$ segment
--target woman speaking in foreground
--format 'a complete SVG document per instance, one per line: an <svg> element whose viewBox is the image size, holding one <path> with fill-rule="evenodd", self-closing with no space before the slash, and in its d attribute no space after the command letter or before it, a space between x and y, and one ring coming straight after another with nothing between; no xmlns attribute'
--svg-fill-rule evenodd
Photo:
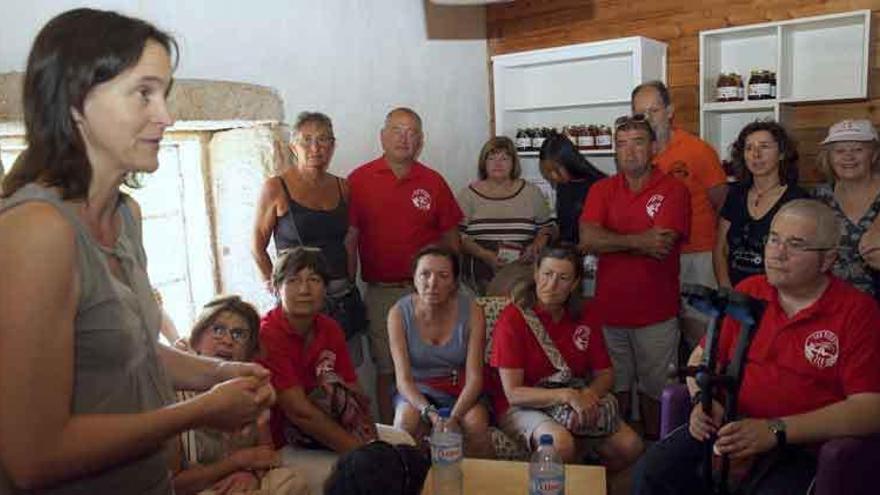
<svg viewBox="0 0 880 495"><path fill-rule="evenodd" d="M24 83L24 113L28 149L6 177L0 219L0 402L0 493L36 490L51 494L84 493L172 494L167 456L167 441L179 432L200 426L231 430L251 422L275 400L266 369L254 364L229 362L187 355L157 343L161 312L152 297L141 236L141 216L138 204L119 189L135 175L157 170L159 143L165 129L173 123L165 102L172 80L173 39L146 22L110 12L78 8L55 17L38 34L29 56ZM173 387L209 391L190 401L174 404Z"/></svg>

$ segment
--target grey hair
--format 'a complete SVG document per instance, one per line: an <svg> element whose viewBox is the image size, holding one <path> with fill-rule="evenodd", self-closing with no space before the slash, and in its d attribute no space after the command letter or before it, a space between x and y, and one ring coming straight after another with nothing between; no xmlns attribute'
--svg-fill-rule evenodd
<svg viewBox="0 0 880 495"><path fill-rule="evenodd" d="M411 116L415 120L416 120L420 129L424 128L423 127L423 123L421 118L417 112L412 109L408 107L397 107L387 112L384 123L385 127L389 126L390 121L394 114L399 113L405 113Z"/></svg>
<svg viewBox="0 0 880 495"><path fill-rule="evenodd" d="M786 203L779 209L774 218L773 223L785 214L790 214L805 218L811 219L815 222L816 230L816 237L813 241L820 247L831 249L836 249L840 241L841 233L840 226L840 222L837 216L831 208L825 204L817 200L811 199L796 199Z"/></svg>

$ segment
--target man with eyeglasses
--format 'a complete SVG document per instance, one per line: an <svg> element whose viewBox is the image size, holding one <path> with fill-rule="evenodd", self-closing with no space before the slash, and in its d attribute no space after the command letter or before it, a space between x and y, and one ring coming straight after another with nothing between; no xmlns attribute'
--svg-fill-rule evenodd
<svg viewBox="0 0 880 495"><path fill-rule="evenodd" d="M713 288L717 287L712 262L712 252L715 245L717 226L717 214L724 202L726 191L726 177L714 148L700 138L672 125L675 109L666 85L659 81L649 81L638 86L631 92L631 111L645 115L657 137L654 164L658 169L682 181L689 190L691 211L690 228L687 240L682 244L680 260L681 267L680 276L682 284L697 284ZM688 345L688 350L692 349L705 333L707 321L703 314L683 304L681 316L682 333Z"/></svg>
<svg viewBox="0 0 880 495"><path fill-rule="evenodd" d="M615 391L624 417L628 416L631 386L636 382L646 437L656 439L659 423L659 401L670 364L675 365L680 335L677 320L679 309L679 252L682 241L687 238L690 217L688 192L683 184L652 165L655 134L644 115L620 117L615 123L615 156L618 174L595 183L588 193L580 220L581 250L599 255L595 301L603 314L605 340L614 369Z"/></svg>
<svg viewBox="0 0 880 495"><path fill-rule="evenodd" d="M412 289L411 261L415 253L428 244L443 243L458 251L459 243L458 224L463 215L448 185L440 174L417 161L423 143L422 120L413 109L401 107L388 112L380 136L384 155L355 169L348 178L350 193L349 214L350 228L346 243L350 262L356 262L355 252L360 255L362 279L368 284L365 299L370 326L369 333L371 355L377 371L376 390L380 421L389 424L392 419L391 389L394 379L387 329L387 316L391 306ZM356 273L356 268L352 265L349 273Z"/></svg>
<svg viewBox="0 0 880 495"><path fill-rule="evenodd" d="M814 200L798 199L785 204L773 219L764 252L766 274L753 276L741 282L735 290L766 302L766 308L750 345L739 395L739 419L721 426L722 408L719 400L714 401L711 418L701 410L698 388L692 378L687 383L695 403L688 426L679 429L648 451L636 469L634 494L675 494L702 493L697 466L702 459L702 442L715 441L714 452L729 455L732 461L756 466L742 482L754 487L754 494L806 493L816 470L815 447L822 442L839 437L880 433L880 311L872 298L829 273L836 258L840 233L838 219L830 208ZM718 355L722 366L730 362L738 339L739 324L729 317L723 322ZM696 347L688 363L698 365L703 357L703 346Z"/></svg>

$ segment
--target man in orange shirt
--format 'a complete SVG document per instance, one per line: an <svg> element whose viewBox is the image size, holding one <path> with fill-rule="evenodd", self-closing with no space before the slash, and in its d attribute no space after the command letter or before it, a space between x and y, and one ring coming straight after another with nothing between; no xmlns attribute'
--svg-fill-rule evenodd
<svg viewBox="0 0 880 495"><path fill-rule="evenodd" d="M656 144L654 164L658 169L682 181L690 192L691 210L690 232L682 249L680 264L680 279L682 284L697 284L715 288L717 285L712 266L712 251L715 244L717 213L723 204L726 192L726 177L716 152L710 145L698 137L672 126L674 110L667 87L661 81L650 81L636 87L631 94L632 112L645 115L656 135ZM691 350L705 333L706 319L687 305L682 305L681 324L682 333Z"/></svg>

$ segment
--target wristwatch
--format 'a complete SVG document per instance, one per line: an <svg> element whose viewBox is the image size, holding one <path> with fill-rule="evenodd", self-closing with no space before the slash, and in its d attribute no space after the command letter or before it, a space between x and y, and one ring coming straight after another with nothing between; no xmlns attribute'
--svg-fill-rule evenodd
<svg viewBox="0 0 880 495"><path fill-rule="evenodd" d="M768 427L771 432L775 435L777 442L777 447L781 448L786 446L787 441L786 426L785 422L782 419L776 418L768 420Z"/></svg>

